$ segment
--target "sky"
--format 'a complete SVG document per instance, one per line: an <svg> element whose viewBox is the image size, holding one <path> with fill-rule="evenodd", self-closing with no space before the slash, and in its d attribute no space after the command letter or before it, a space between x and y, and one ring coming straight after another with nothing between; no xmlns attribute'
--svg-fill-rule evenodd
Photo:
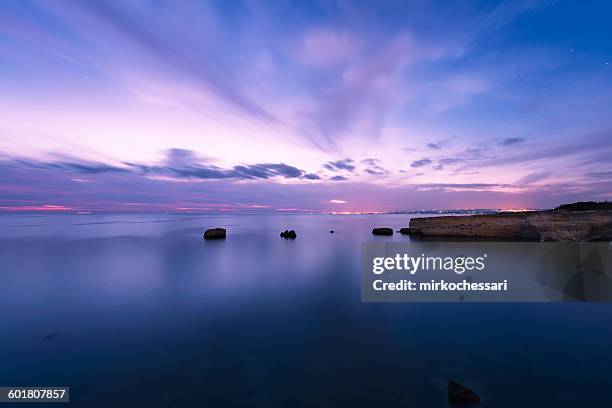
<svg viewBox="0 0 612 408"><path fill-rule="evenodd" d="M544 0L512 1L233 1L47 1L5 0L0 3L0 212L31 211L230 212L334 212L389 211L435 208L548 208L574 201L612 198L612 3Z"/></svg>

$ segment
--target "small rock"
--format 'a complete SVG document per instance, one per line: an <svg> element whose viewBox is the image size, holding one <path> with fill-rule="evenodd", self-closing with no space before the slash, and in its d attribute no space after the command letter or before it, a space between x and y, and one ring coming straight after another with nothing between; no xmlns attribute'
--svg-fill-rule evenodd
<svg viewBox="0 0 612 408"><path fill-rule="evenodd" d="M335 231L334 230L330 230L329 233L333 234Z"/></svg>
<svg viewBox="0 0 612 408"><path fill-rule="evenodd" d="M451 402L460 403L475 403L480 401L480 397L474 392L468 388L463 385L456 382L452 380L449 380L448 387L448 397Z"/></svg>
<svg viewBox="0 0 612 408"><path fill-rule="evenodd" d="M205 231L204 235L204 239L225 239L226 237L226 230L223 228L213 228Z"/></svg>
<svg viewBox="0 0 612 408"><path fill-rule="evenodd" d="M409 235L413 233L413 231L408 227L404 227L399 230L400 233L404 235Z"/></svg>
<svg viewBox="0 0 612 408"><path fill-rule="evenodd" d="M375 228L372 230L372 234L375 235L393 235L393 229L389 228Z"/></svg>
<svg viewBox="0 0 612 408"><path fill-rule="evenodd" d="M280 233L280 237L287 239L293 239L297 238L297 235L295 231L293 230L285 230L285 231Z"/></svg>

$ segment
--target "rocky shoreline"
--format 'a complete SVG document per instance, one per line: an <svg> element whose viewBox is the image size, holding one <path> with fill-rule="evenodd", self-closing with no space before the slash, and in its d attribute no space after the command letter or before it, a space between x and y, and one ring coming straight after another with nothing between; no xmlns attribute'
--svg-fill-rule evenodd
<svg viewBox="0 0 612 408"><path fill-rule="evenodd" d="M437 237L492 238L530 240L547 241L612 241L612 209L600 209L580 211L567 210L562 207L557 209L544 211L532 211L465 216L451 216L412 218L409 223L409 228L404 228L401 232L406 234Z"/></svg>

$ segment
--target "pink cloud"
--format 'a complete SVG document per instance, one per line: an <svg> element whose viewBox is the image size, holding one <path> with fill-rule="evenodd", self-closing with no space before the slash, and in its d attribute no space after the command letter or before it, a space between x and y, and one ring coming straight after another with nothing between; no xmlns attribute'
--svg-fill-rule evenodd
<svg viewBox="0 0 612 408"><path fill-rule="evenodd" d="M66 211L70 211L74 209L61 205L56 205L46 204L44 205L32 205L10 206L0 206L0 211L16 212L23 211L37 211L43 212Z"/></svg>

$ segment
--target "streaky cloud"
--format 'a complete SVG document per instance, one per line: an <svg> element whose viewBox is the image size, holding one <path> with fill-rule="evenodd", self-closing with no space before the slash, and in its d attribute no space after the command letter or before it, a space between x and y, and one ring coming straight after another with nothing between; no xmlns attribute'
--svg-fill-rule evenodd
<svg viewBox="0 0 612 408"><path fill-rule="evenodd" d="M431 159L425 158L424 159L420 159L412 162L411 165L411 167L416 168L418 168L429 165L432 163Z"/></svg>
<svg viewBox="0 0 612 408"><path fill-rule="evenodd" d="M498 145L507 146L518 144L523 142L527 139L519 137L518 137L510 137L512 138L507 138L500 141Z"/></svg>
<svg viewBox="0 0 612 408"><path fill-rule="evenodd" d="M179 46L180 42L170 42L162 29L159 33L151 28L155 26L151 21L143 22L136 18L132 18L127 11L127 7L122 8L120 2L110 2L101 0L93 2L76 2L76 4L106 23L115 30L136 44L163 63L197 79L219 97L251 115L264 121L281 122L276 117L233 85L232 79L220 64L220 58L197 58L198 54Z"/></svg>
<svg viewBox="0 0 612 408"><path fill-rule="evenodd" d="M242 180L257 179L270 179L276 177L292 179L321 180L319 176L284 163L267 163L243 165L237 165L230 168L224 168L209 164L201 164L199 159L195 152L184 149L168 149L164 163L159 165L151 165L139 163L127 162L122 163L123 167L97 162L91 162L74 159L70 161L49 161L18 158L0 160L0 167L24 168L44 170L59 170L79 174L93 175L107 173L130 173L147 176L161 176L178 178L215 180L232 179Z"/></svg>
<svg viewBox="0 0 612 408"><path fill-rule="evenodd" d="M347 158L348 159L333 161L332 163L331 161L325 164L324 165L325 168L332 171L343 170L350 172L354 171L356 167L353 163L354 163L354 160Z"/></svg>

